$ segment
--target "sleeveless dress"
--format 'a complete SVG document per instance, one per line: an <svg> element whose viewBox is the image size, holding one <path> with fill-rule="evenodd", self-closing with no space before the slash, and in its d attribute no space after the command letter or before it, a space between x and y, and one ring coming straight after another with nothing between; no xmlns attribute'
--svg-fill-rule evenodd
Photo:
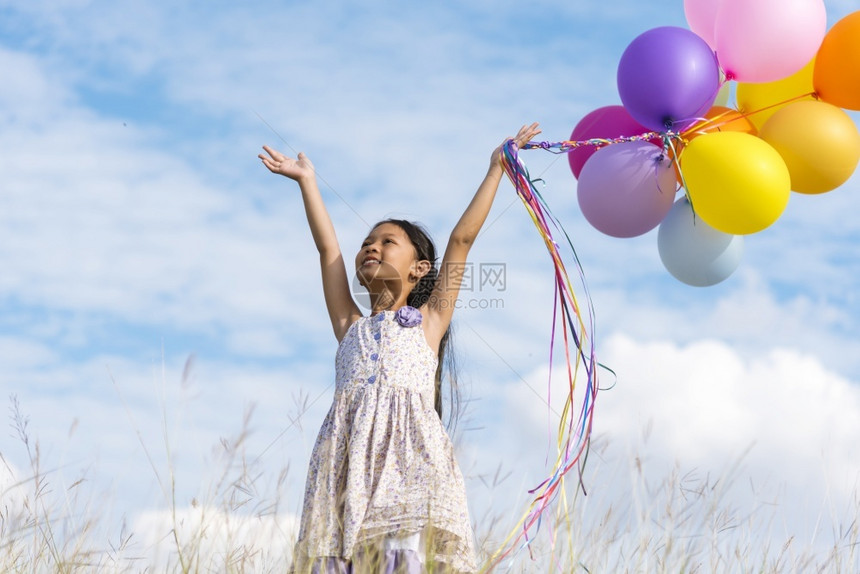
<svg viewBox="0 0 860 574"><path fill-rule="evenodd" d="M402 326L392 311L384 311L353 322L339 345L336 356L336 388L333 403L321 427L309 465L299 537L294 554L293 571L298 574L367 572L361 565L371 548L374 558L373 572L471 572L476 571L472 531L467 508L464 483L451 443L434 408L436 355L427 344L421 325Z"/></svg>

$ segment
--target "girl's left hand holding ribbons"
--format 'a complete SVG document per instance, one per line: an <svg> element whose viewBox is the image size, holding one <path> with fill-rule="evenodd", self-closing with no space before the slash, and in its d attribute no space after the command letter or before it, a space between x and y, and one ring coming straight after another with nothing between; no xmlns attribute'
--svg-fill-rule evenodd
<svg viewBox="0 0 860 574"><path fill-rule="evenodd" d="M536 122L529 125L522 126L515 137L511 138L506 138L493 152L491 159L491 167L502 167L502 151L506 142L512 139L519 148L533 139L533 138L541 133L541 129L539 128L539 124Z"/></svg>

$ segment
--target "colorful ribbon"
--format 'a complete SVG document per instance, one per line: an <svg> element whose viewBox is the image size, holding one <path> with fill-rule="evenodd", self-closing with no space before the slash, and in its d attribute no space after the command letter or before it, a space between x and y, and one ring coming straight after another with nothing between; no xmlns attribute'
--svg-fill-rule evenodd
<svg viewBox="0 0 860 574"><path fill-rule="evenodd" d="M557 507L551 529L562 520L568 521L565 482L566 475L576 467L578 474L578 487L585 493L581 472L590 444L594 406L598 389L597 370L599 366L595 355L594 332L595 327L593 306L586 284L582 267L567 231L553 215L518 156L516 144L510 139L503 147L503 166L546 246L554 265L555 296L549 357L551 381L557 330L561 330L566 363L567 395L558 425L557 454L550 475L528 492L534 497L527 510L496 553L491 557L484 570L488 572L498 566L502 560L530 546L540 528L546 511L561 499ZM606 145L617 140L589 140L585 142L528 142L522 149L544 149L563 153L581 145ZM577 272L585 297L585 307L581 307L576 297L563 255L565 250ZM585 393L581 405L574 404L574 391L580 374L584 374ZM663 135L652 133L616 141L648 140ZM553 235L563 236L563 250ZM550 533L553 549L556 543L555 537Z"/></svg>

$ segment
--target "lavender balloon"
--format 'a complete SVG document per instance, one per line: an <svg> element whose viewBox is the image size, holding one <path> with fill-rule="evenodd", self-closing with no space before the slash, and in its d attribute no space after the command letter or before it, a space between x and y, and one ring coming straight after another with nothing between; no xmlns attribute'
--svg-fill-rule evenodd
<svg viewBox="0 0 860 574"><path fill-rule="evenodd" d="M577 189L578 202L583 214L590 224L603 233L614 237L627 238L643 234L657 226L672 206L674 201L676 188L675 173L670 161L659 147L647 142L633 141L612 144L598 150L586 162L580 174Z"/></svg>
<svg viewBox="0 0 860 574"><path fill-rule="evenodd" d="M633 118L646 127L658 131L681 131L706 112L712 106L720 87L719 67L716 56L705 40L687 29L676 27L658 27L645 32L632 41L621 57L617 73L617 85L622 102Z"/></svg>

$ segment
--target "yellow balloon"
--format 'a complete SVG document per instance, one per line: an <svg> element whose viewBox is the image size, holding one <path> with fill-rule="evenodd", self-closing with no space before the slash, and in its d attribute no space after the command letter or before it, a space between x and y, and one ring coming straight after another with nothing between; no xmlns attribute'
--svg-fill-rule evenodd
<svg viewBox="0 0 860 574"><path fill-rule="evenodd" d="M693 139L684 149L680 157L681 169L694 210L710 226L725 233L740 235L755 233L773 224L785 210L790 194L790 176L784 161L774 148L758 137L742 132L725 131L705 134Z"/></svg>
<svg viewBox="0 0 860 574"><path fill-rule="evenodd" d="M791 179L791 189L797 192L811 194L823 193L838 187L851 176L860 160L860 135L854 122L842 109L823 101L798 101L778 110L762 127L759 136L778 151L787 165Z"/></svg>
<svg viewBox="0 0 860 574"><path fill-rule="evenodd" d="M738 83L736 90L737 108L747 116L759 130L773 114L783 106L800 99L814 99L813 76L815 63L815 58L795 74L777 81L765 83Z"/></svg>

